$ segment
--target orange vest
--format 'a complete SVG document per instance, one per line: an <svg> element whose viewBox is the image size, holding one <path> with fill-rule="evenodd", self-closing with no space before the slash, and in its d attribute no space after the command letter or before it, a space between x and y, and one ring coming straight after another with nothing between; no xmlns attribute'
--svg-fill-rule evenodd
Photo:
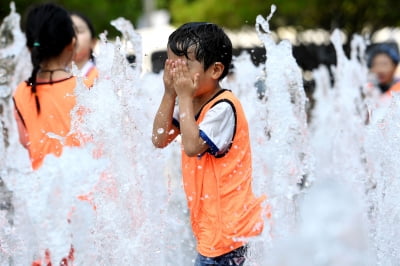
<svg viewBox="0 0 400 266"><path fill-rule="evenodd" d="M256 198L252 191L252 167L249 134L247 121L239 100L229 91L223 90L203 107L197 119L197 124L201 123L210 108L220 101L225 101L231 104L236 116L236 126L231 147L227 153L221 157L217 157L207 152L200 157L188 157L182 150L182 170L184 187L190 211L190 215L193 232L197 240L197 249L200 254L209 257L215 257L229 252L245 244L246 238L260 234L263 228L262 207L261 205L265 197Z"/></svg>
<svg viewBox="0 0 400 266"><path fill-rule="evenodd" d="M391 86L391 87L389 91L390 92L400 92L400 81Z"/></svg>
<svg viewBox="0 0 400 266"><path fill-rule="evenodd" d="M44 159L47 154L61 155L63 146L79 146L80 142L75 136L69 135L71 123L71 118L70 113L75 105L76 101L74 94L74 90L76 86L76 78L72 77L67 79L53 82L53 84L47 83L37 84L37 93L40 105L40 114L37 113L35 98L30 86L25 82L20 83L14 94L15 107L22 119L25 126L29 141L27 146L31 162L33 169L37 169L41 166ZM88 79L84 81L87 86L92 86L93 80Z"/></svg>
<svg viewBox="0 0 400 266"><path fill-rule="evenodd" d="M94 66L92 66L88 72L87 72L85 76L86 76L86 78L84 82L86 83L84 84L90 84L91 87L92 83L93 85L95 80L98 76L98 71L96 67Z"/></svg>

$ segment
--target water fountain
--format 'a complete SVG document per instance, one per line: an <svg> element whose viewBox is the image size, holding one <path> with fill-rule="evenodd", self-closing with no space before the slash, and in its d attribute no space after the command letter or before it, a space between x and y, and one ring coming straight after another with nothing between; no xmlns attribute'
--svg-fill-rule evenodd
<svg viewBox="0 0 400 266"><path fill-rule="evenodd" d="M18 26L19 17L12 4L11 12L2 25L13 25L10 32L19 37L10 42L1 42L0 59L14 66L2 76L7 78L8 93L3 99L2 126L8 128L8 134L0 135L1 176L6 186L0 192L10 207L0 209L0 265L29 265L36 256L43 256L45 249L49 249L55 263L65 256L74 245L76 265L192 265L195 252L180 177L178 140L166 149L158 150L151 145L151 123L163 91L162 74L142 73L140 57L133 68L126 60L122 43L131 41L136 52L141 53L140 39L129 21L121 18L111 22L123 35L114 42L108 42L105 34L101 34L100 46L95 56L100 75L93 88L88 91L80 81L76 89L78 103L74 111L73 131L91 140L80 148L66 148L60 158L48 156L40 170L31 172L26 152L19 146L12 116L10 93L18 81L26 77L19 66L29 58ZM313 72L317 87L314 96L316 103L309 126L306 121L306 98L302 83L301 72L292 55L292 48L288 41L274 43L268 23L275 10L274 5L268 18L257 17L256 30L266 49L267 59L261 66L253 66L247 53L234 58L235 71L232 77L223 81L223 86L233 90L242 101L249 123L252 142L255 193L267 195L272 214L262 235L252 240L247 265L299 265L299 260L306 265L394 265L399 258L399 230L394 226L400 213L398 206L399 172L396 161L399 136L398 123L399 98L395 97L385 117L367 123L376 99L361 97L367 74L365 64L361 59L365 48L363 40L356 36L353 40L350 60L343 54L339 32L334 32L331 37L337 53L337 66L332 68L335 84L331 84L328 71L324 66ZM260 98L257 94L256 81L265 85L265 94ZM11 46L15 57L6 56ZM2 33L1 40L11 35Z"/></svg>

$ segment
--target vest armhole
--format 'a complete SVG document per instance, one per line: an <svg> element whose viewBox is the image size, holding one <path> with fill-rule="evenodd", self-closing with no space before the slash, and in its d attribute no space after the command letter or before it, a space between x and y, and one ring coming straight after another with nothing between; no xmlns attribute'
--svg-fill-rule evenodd
<svg viewBox="0 0 400 266"><path fill-rule="evenodd" d="M172 120L172 124L177 128L180 130L180 124L178 120L174 118Z"/></svg>
<svg viewBox="0 0 400 266"><path fill-rule="evenodd" d="M222 94L227 91L231 91L226 89L221 89L217 94L213 96L213 98L208 101L203 105L195 116L195 120L197 121L204 107L209 103ZM217 103L213 104L211 108L216 104ZM217 104L219 102L218 100Z"/></svg>
<svg viewBox="0 0 400 266"><path fill-rule="evenodd" d="M14 97L13 98L14 105L16 112L17 110L17 113L23 124L26 129L26 125L21 113L20 110L19 110Z"/></svg>
<svg viewBox="0 0 400 266"><path fill-rule="evenodd" d="M232 101L231 101L228 99L222 99L217 101L211 106L211 108L210 109L216 105L222 102L228 103L231 107L234 114L235 121L234 128L234 129L231 142L225 152L220 154L214 154L208 150L208 152L212 155L217 158L221 158L225 156L230 150L234 139L236 134L237 124L237 115L235 106Z"/></svg>

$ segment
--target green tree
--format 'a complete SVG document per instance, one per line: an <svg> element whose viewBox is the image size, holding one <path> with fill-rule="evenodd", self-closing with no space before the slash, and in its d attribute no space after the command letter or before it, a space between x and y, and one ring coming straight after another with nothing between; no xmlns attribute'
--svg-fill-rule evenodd
<svg viewBox="0 0 400 266"><path fill-rule="evenodd" d="M271 22L273 27L284 26L294 26L299 29L314 28L322 28L328 30L332 30L338 28L344 30L349 34L358 33L373 32L385 26L400 27L400 19L398 7L398 0L335 0L331 1L321 0L298 0L294 1L280 0L269 1L261 0L228 0L224 1L218 0L158 0L159 6L170 10L173 23L177 25L190 21L207 21L216 23L229 28L239 28L245 25L254 26L256 15L260 14L264 16L268 15L272 4L277 5L277 10Z"/></svg>
<svg viewBox="0 0 400 266"><path fill-rule="evenodd" d="M108 36L112 37L120 34L109 23L113 20L119 17L124 17L135 24L142 13L142 0L54 0L50 2L56 3L71 11L77 11L83 13L91 20L98 34L106 30L108 32ZM23 18L28 10L34 4L49 2L48 0L14 0L17 11ZM6 0L2 0L2 4L0 6L0 18L1 20L10 13L9 5Z"/></svg>
<svg viewBox="0 0 400 266"><path fill-rule="evenodd" d="M244 0L231 0L227 1L207 0L159 0L158 2L160 7L170 10L173 23L177 25L190 21L203 21L212 22L230 28L239 28L245 25L254 25L256 15L261 14L265 14L269 8L269 7L265 0L254 0L250 1Z"/></svg>
<svg viewBox="0 0 400 266"><path fill-rule="evenodd" d="M245 26L254 26L256 16L260 14L264 16L268 15L272 4L277 5L277 11L272 19L271 24L273 28L280 26L294 26L300 30L310 28L322 28L328 30L339 28L350 34L372 32L383 27L388 26L396 27L400 26L400 17L398 7L398 0L333 0L329 1L323 0L298 0L294 1L282 0L192 0L153 0L158 8L163 8L170 11L173 24L179 25L189 21L206 21L216 23L228 28L236 29ZM110 21L121 16L131 21L136 26L139 18L143 12L143 1L149 0L52 0L70 10L79 11L87 15L92 21L98 33L107 30L110 36L117 36L117 31L110 25ZM18 13L24 14L29 6L34 3L46 2L49 0L15 0ZM0 15L1 19L9 13L9 6L6 0L2 0L0 7Z"/></svg>
<svg viewBox="0 0 400 266"><path fill-rule="evenodd" d="M322 28L327 30L331 30L338 28L343 30L351 35L355 33L364 33L368 32L372 33L379 29L387 26L394 27L400 26L400 17L398 11L398 0L382 0L378 1L364 0L338 0L334 1L314 0L292 1L294 3L287 3L290 1L279 0L275 0L278 7L278 12L279 22L283 25L294 25L303 28Z"/></svg>

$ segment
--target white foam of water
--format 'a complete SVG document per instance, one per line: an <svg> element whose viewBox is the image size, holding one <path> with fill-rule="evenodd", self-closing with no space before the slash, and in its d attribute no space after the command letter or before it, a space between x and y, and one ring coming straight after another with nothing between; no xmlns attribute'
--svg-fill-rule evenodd
<svg viewBox="0 0 400 266"><path fill-rule="evenodd" d="M256 29L267 51L267 61L258 67L251 64L248 55L244 54L235 59L235 75L223 82L224 87L231 89L241 98L249 122L254 162L254 189L257 195L267 194L273 217L266 223L264 233L252 241L247 265L296 265L300 261L310 265L376 265L394 265L398 259L398 230L393 226L399 217L398 172L398 99L393 102L384 119L365 126L368 106L373 109L375 99L362 99L361 91L367 77L365 62L359 59L364 50L363 41L357 37L353 40L350 60L343 52L339 33L334 32L331 37L337 53L337 66L332 69L334 83L332 88L327 70L321 67L314 74L317 87L314 95L316 102L311 125L307 127L305 107L307 100L304 93L300 70L293 57L290 42L274 43L268 22L276 8L272 7L267 20L258 15ZM122 42L133 42L135 51L141 51L140 43L129 21L120 19L113 23L123 32L122 41L110 42L102 35L96 60L100 75L94 86L89 90L80 82L76 89L78 107L74 109L73 131L84 136L86 143L80 148L66 148L59 159L48 155L41 170L34 172L30 170L26 152L14 142L7 151L17 151L8 157L1 175L14 195L14 225L5 227L0 232L2 247L0 258L11 259L17 266L30 264L35 255L43 255L44 249L50 248L55 263L67 254L72 243L76 249L76 265L192 265L195 252L180 176L180 153L178 140L164 150L156 150L151 143L151 129L152 121L163 92L162 74L140 73L140 61L133 69L126 61ZM255 84L257 80L265 81L265 97L259 101ZM76 198L81 195L93 196L93 204ZM4 212L0 210L0 224L7 224ZM297 183L306 178L306 187L301 190Z"/></svg>
<svg viewBox="0 0 400 266"><path fill-rule="evenodd" d="M0 27L0 110L0 121L1 119L0 127L2 134L0 134L0 167L3 168L9 156L7 153L12 154L14 145L10 145L6 150L6 146L7 146L18 141L18 136L15 125L12 106L13 106L11 95L13 90L18 84L22 80L27 78L31 70L31 66L24 63L25 60L29 60L30 56L28 50L25 45L26 44L26 40L25 36L19 27L20 23L20 16L15 9L15 5L12 1L10 4L10 14L5 17Z"/></svg>
<svg viewBox="0 0 400 266"><path fill-rule="evenodd" d="M399 99L399 95L395 94L387 111L382 119L373 123L368 126L365 143L366 151L366 158L369 164L370 173L368 177L369 184L368 197L370 208L369 214L371 235L371 242L373 245L376 256L377 265L396 265L399 260L399 242L400 232L399 228L395 225L400 216L399 204L400 199L398 191L400 186L399 177L399 169L398 164L400 131L399 130Z"/></svg>

